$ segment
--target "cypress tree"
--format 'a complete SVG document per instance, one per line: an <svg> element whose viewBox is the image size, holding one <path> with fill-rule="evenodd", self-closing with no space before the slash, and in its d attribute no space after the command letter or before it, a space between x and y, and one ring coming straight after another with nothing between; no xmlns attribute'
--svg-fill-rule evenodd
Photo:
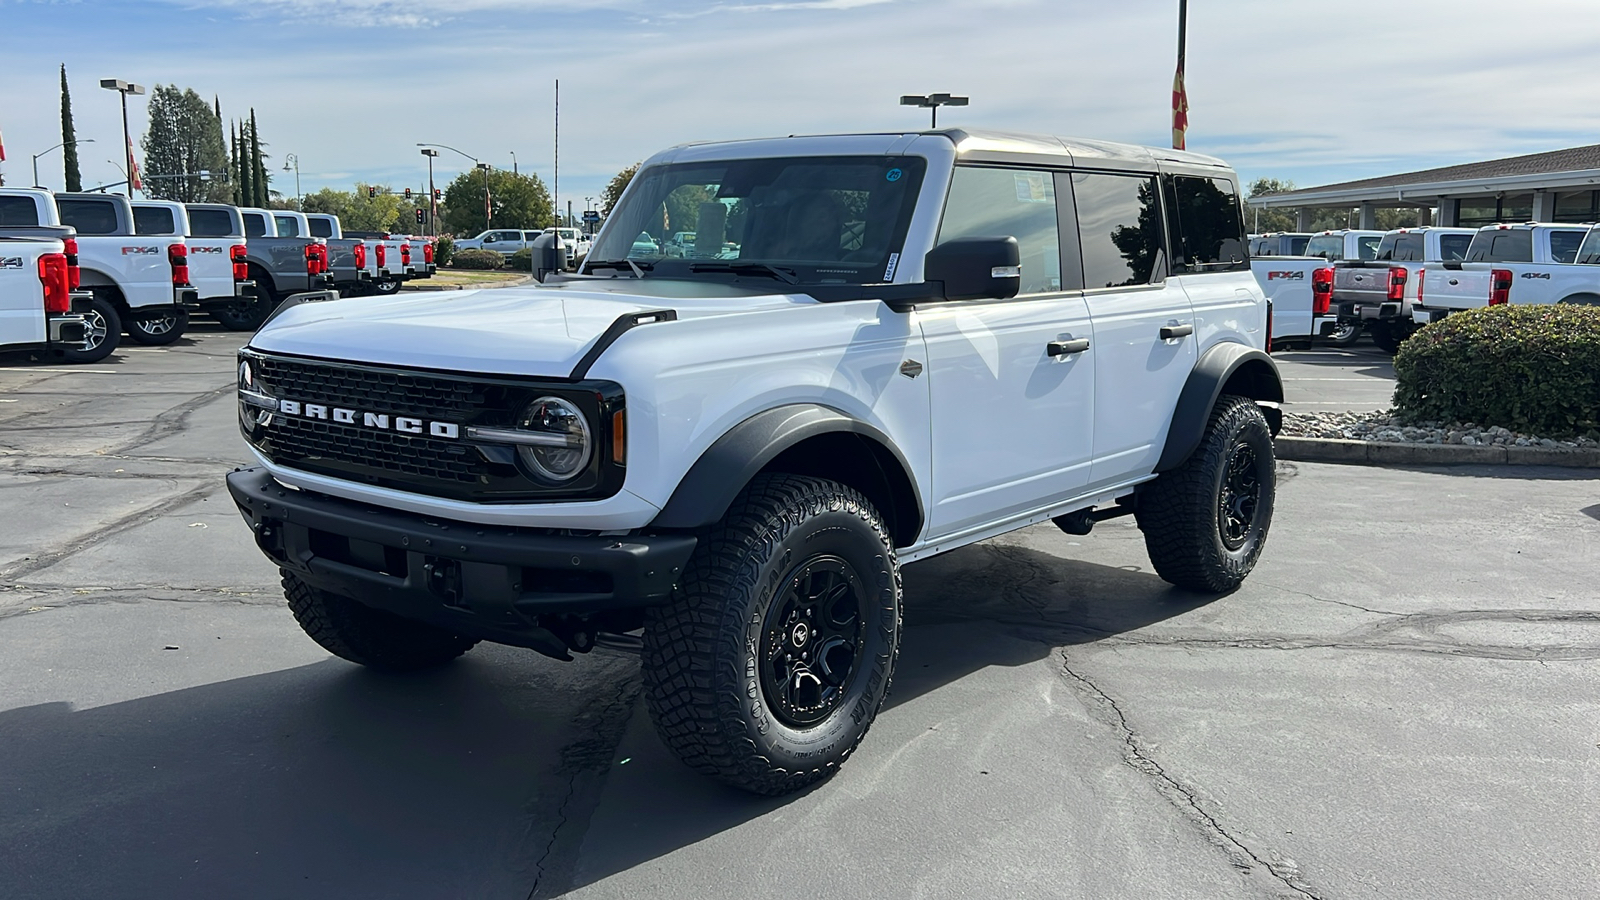
<svg viewBox="0 0 1600 900"><path fill-rule="evenodd" d="M249 154L248 135L245 124L241 122L238 128L239 139L237 151L235 157L238 174L240 205L245 206L255 206L254 188L252 182L253 167L249 160Z"/></svg>
<svg viewBox="0 0 1600 900"><path fill-rule="evenodd" d="M81 176L71 109L71 101L64 64L62 64L60 70L62 132L64 164L65 190L69 192L77 192L82 190Z"/></svg>
<svg viewBox="0 0 1600 900"><path fill-rule="evenodd" d="M255 114L252 107L250 115L251 149L251 157L253 166L252 183L256 199L255 206L264 208L268 206L269 198L269 177L266 172L264 164L264 159L261 153L259 135Z"/></svg>

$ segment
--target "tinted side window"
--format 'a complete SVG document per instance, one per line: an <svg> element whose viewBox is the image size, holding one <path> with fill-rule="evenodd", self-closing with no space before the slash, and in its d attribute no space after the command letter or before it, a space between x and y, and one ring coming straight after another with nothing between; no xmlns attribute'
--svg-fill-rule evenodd
<svg viewBox="0 0 1600 900"><path fill-rule="evenodd" d="M1165 266L1159 193L1154 177L1090 173L1073 173L1072 181L1077 209L1085 285L1089 289L1147 284L1165 277Z"/></svg>
<svg viewBox="0 0 1600 900"><path fill-rule="evenodd" d="M227 237L233 234L233 225L232 218L228 212L223 210L189 208L190 230L195 237Z"/></svg>
<svg viewBox="0 0 1600 900"><path fill-rule="evenodd" d="M1173 272L1185 272L1229 270L1246 267L1245 238L1241 206L1234 186L1226 180L1184 176L1172 178L1176 212Z"/></svg>
<svg viewBox="0 0 1600 900"><path fill-rule="evenodd" d="M1342 236L1317 236L1308 242L1306 256L1320 257L1332 261L1342 260L1344 240Z"/></svg>
<svg viewBox="0 0 1600 900"><path fill-rule="evenodd" d="M279 237L300 237L299 224L295 218L287 216L275 216L276 228Z"/></svg>
<svg viewBox="0 0 1600 900"><path fill-rule="evenodd" d="M940 244L959 238L987 236L1013 236L1019 241L1021 257L1021 295L1062 290L1061 265L1054 176L1050 172L964 167L957 168L953 177L939 234Z"/></svg>
<svg viewBox="0 0 1600 900"><path fill-rule="evenodd" d="M245 224L245 232L247 237L261 237L274 236L268 234L267 219L263 215L246 213L242 216Z"/></svg>
<svg viewBox="0 0 1600 900"><path fill-rule="evenodd" d="M1289 253L1286 255L1303 255L1306 247L1309 241L1309 237L1294 237L1289 239Z"/></svg>
<svg viewBox="0 0 1600 900"><path fill-rule="evenodd" d="M1440 236L1440 254L1442 260L1447 261L1464 259L1472 241L1472 235L1462 234L1449 234Z"/></svg>
<svg viewBox="0 0 1600 900"><path fill-rule="evenodd" d="M1584 238L1586 232L1578 231L1574 232L1568 231L1553 231L1549 233L1552 259L1561 263L1571 263L1575 260L1578 249Z"/></svg>
<svg viewBox="0 0 1600 900"><path fill-rule="evenodd" d="M1575 260L1577 264L1600 265L1600 225L1589 231Z"/></svg>
<svg viewBox="0 0 1600 900"><path fill-rule="evenodd" d="M30 197L8 196L0 196L0 226L35 226L40 225L36 201Z"/></svg>
<svg viewBox="0 0 1600 900"><path fill-rule="evenodd" d="M175 233L176 229L173 213L170 209L158 207L149 207L135 206L134 211L135 233L141 235L170 235Z"/></svg>
<svg viewBox="0 0 1600 900"><path fill-rule="evenodd" d="M119 225L114 203L109 201L70 199L58 200L58 210L63 224L74 227L80 235L109 235L118 233Z"/></svg>
<svg viewBox="0 0 1600 900"><path fill-rule="evenodd" d="M309 218L308 220L312 237L332 238L333 234L332 223L326 219L316 218Z"/></svg>
<svg viewBox="0 0 1600 900"><path fill-rule="evenodd" d="M1424 236L1420 234L1405 234L1398 236L1395 242L1392 255L1388 258L1398 261L1420 261L1424 259Z"/></svg>
<svg viewBox="0 0 1600 900"><path fill-rule="evenodd" d="M1532 262L1532 232L1527 230L1496 230L1482 231L1473 239L1467 258L1468 261L1509 262Z"/></svg>
<svg viewBox="0 0 1600 900"><path fill-rule="evenodd" d="M1364 236L1357 239L1357 258L1361 260L1371 260L1375 258L1381 237L1379 236Z"/></svg>

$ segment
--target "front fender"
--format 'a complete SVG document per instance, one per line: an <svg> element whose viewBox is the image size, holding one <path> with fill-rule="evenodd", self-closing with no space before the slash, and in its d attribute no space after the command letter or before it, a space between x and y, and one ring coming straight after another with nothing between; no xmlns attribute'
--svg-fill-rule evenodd
<svg viewBox="0 0 1600 900"><path fill-rule="evenodd" d="M1211 347L1199 359L1180 394L1164 448L1155 470L1160 473L1181 466L1201 443L1211 412L1224 391L1253 399L1260 403L1272 404L1268 419L1275 434L1281 421L1276 405L1283 401L1282 382L1274 362L1262 351L1234 342L1224 342Z"/></svg>

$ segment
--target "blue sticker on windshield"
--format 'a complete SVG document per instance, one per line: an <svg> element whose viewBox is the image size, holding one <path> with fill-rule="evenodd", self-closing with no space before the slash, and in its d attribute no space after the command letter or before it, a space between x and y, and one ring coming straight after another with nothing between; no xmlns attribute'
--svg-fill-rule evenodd
<svg viewBox="0 0 1600 900"><path fill-rule="evenodd" d="M904 173L901 168L891 168L886 174L886 180L890 182L896 182L902 178Z"/></svg>

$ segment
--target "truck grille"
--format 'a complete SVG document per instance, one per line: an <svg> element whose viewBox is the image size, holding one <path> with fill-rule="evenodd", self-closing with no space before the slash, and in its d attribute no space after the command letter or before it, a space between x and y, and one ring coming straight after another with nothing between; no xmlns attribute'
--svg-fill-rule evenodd
<svg viewBox="0 0 1600 900"><path fill-rule="evenodd" d="M493 386L465 379L382 370L346 367L260 356L258 365L261 378L273 394L303 401L389 412L393 414L458 421L494 406L491 393L505 394Z"/></svg>
<svg viewBox="0 0 1600 900"><path fill-rule="evenodd" d="M300 464L330 462L423 479L471 484L483 482L489 474L487 463L474 447L418 436L402 435L313 420L278 417L260 447L274 461Z"/></svg>

